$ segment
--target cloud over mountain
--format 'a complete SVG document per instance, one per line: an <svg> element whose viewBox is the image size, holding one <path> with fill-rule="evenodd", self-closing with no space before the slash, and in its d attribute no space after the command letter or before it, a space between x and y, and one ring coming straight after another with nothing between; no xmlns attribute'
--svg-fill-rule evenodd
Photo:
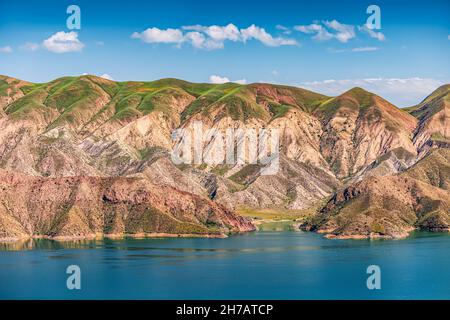
<svg viewBox="0 0 450 320"><path fill-rule="evenodd" d="M84 45L78 38L78 33L73 31L68 32L61 31L54 34L47 39L43 41L42 45L47 50L55 53L59 53L76 52L81 51Z"/></svg>
<svg viewBox="0 0 450 320"><path fill-rule="evenodd" d="M376 78L354 79L330 79L321 81L305 82L298 85L302 87L325 94L334 96L346 91L354 87L361 87L384 97L401 107L411 106L422 100L427 95L432 91L445 83L437 79L414 77L412 78Z"/></svg>
<svg viewBox="0 0 450 320"><path fill-rule="evenodd" d="M246 84L248 80L244 79L236 80L233 81L228 78L229 77L224 77L216 75L212 75L209 77L209 81L214 84L221 84L231 82L241 84Z"/></svg>

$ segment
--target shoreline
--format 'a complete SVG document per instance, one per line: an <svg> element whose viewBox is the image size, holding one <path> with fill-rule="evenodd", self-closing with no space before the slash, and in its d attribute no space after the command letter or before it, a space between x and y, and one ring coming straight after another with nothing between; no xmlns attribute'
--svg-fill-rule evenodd
<svg viewBox="0 0 450 320"><path fill-rule="evenodd" d="M450 233L450 229L422 230L418 228L412 228L404 232L400 233L395 236L372 233L368 235L354 234L356 235L336 235L331 233L327 230L323 231L324 232L319 231L315 232L319 234L324 234L324 237L328 239L336 239L343 240L347 239L360 240L364 240L368 239L373 240L381 239L386 240L398 240L405 239L411 236L411 233L417 231L421 232L444 233Z"/></svg>
<svg viewBox="0 0 450 320"><path fill-rule="evenodd" d="M226 234L181 234L159 233L139 233L135 234L91 234L83 236L54 236L56 237L42 235L38 235L23 237L12 237L0 238L0 243L8 243L24 241L37 239L41 239L57 241L62 241L92 240L111 239L118 239L131 238L135 239L158 238L226 238L229 236Z"/></svg>
<svg viewBox="0 0 450 320"><path fill-rule="evenodd" d="M251 232L257 232L260 230L259 226L265 223L282 222L291 222L293 226L298 226L298 222L294 220L284 219L280 220L274 219L252 219L252 222L256 225L256 230L244 232L237 232L229 234L181 234L159 233L147 233L125 234L118 233L110 234L90 234L83 236L54 236L38 235L23 237L10 237L0 238L0 243L11 243L37 239L42 239L62 242L69 241L91 240L114 239L123 239L127 238L138 239L165 238L197 238L222 239L227 238L231 235L241 234ZM400 240L410 237L412 232L419 231L437 233L450 233L450 229L428 230L421 230L417 228L413 228L396 236L375 234L375 233L367 235L360 234L346 235L337 235L330 233L330 230L325 230L311 231L298 228L298 231L317 233L327 239L350 240Z"/></svg>
<svg viewBox="0 0 450 320"><path fill-rule="evenodd" d="M372 232L368 234L335 234L331 233L336 229L320 229L316 231L319 234L324 234L324 237L328 239L343 239L341 240L350 239L357 240L378 239L393 240L404 239L410 236L411 232L419 229L411 227L405 230L394 235L385 235L377 233Z"/></svg>

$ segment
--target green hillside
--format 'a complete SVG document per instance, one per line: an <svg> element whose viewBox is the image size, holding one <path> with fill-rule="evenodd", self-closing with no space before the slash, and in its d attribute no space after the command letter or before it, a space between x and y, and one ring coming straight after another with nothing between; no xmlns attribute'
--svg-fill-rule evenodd
<svg viewBox="0 0 450 320"><path fill-rule="evenodd" d="M51 118L49 129L64 123L79 125L89 123L107 114L109 121L124 121L145 115L154 111L160 111L171 117L178 113L182 122L199 113L203 115L215 114L216 118L228 116L235 120L246 121L253 118L261 119L265 121L282 116L291 108L297 108L307 112L311 112L329 97L306 90L294 87L266 84L255 84L243 85L235 83L214 84L200 83L191 83L186 81L170 78L147 82L128 81L124 82L116 82L90 75L72 77L62 77L47 83L31 83L15 89L14 84L21 80L7 81L5 76L0 77L0 95L7 95L7 89L21 90L24 96L18 99L6 107L6 113L16 118L33 117L34 112L47 113L47 118ZM173 110L173 100L190 100L183 110ZM107 101L101 107L95 108L103 102Z"/></svg>

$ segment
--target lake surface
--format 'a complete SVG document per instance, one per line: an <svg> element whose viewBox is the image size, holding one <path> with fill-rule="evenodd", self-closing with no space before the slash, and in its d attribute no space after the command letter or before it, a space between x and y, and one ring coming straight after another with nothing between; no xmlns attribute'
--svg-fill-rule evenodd
<svg viewBox="0 0 450 320"><path fill-rule="evenodd" d="M19 244L0 244L0 299L7 299L407 299L450 299L450 238L449 234L415 233L410 238L401 240L342 240L326 239L317 234L298 231L264 231L221 239L186 238L109 240L58 242L46 240L34 240ZM66 286L66 268L70 265L78 265L81 269L81 290L68 290ZM366 281L369 276L366 272L368 265L378 265L381 269L381 290L367 290Z"/></svg>

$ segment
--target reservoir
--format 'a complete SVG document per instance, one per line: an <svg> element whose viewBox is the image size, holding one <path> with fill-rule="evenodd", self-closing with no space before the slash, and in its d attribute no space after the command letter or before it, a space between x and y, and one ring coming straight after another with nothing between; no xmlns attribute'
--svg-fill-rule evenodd
<svg viewBox="0 0 450 320"><path fill-rule="evenodd" d="M6 299L450 299L450 235L439 233L415 232L409 238L400 240L347 240L327 239L316 233L265 228L269 230L232 236L224 239L192 238L107 239L60 242L40 239L17 243L0 244L0 299ZM71 265L78 265L81 271L81 290L69 290L65 284L69 276L65 270ZM375 264L381 269L381 290L371 290L367 289L367 267Z"/></svg>

